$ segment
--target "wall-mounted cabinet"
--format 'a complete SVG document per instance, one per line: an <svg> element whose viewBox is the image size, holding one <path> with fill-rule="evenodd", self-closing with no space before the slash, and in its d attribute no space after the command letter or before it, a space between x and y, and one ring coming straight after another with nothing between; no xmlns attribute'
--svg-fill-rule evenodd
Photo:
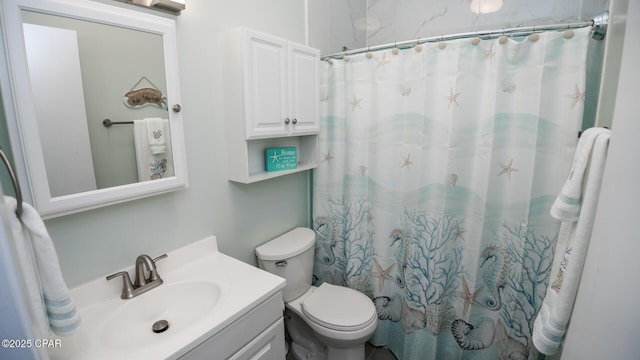
<svg viewBox="0 0 640 360"><path fill-rule="evenodd" d="M319 70L320 54L319 50L295 43L267 34L245 28L237 28L227 34L227 55L224 73L225 89L225 126L227 134L228 165L229 179L237 182L249 183L318 167L318 136ZM298 167L293 170L266 172L264 150L271 147L296 147Z"/></svg>

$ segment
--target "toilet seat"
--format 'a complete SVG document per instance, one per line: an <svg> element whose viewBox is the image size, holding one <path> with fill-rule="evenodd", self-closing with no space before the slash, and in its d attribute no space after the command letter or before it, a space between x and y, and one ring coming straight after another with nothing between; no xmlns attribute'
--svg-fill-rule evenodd
<svg viewBox="0 0 640 360"><path fill-rule="evenodd" d="M365 328L376 320L376 313L374 305L368 297L358 291L342 286L337 286L327 283L323 283L314 292L304 299L300 305L303 313L309 320L321 326L338 331L357 331Z"/></svg>

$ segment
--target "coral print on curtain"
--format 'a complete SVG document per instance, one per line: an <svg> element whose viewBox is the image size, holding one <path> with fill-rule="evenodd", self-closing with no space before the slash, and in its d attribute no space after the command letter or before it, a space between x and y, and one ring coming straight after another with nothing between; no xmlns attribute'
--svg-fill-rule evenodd
<svg viewBox="0 0 640 360"><path fill-rule="evenodd" d="M564 181L573 157L582 120L585 91L585 62L590 28L574 31L541 33L521 39L459 40L396 51L380 51L322 63L320 165L314 173L313 212L317 241L314 275L317 284L325 282L352 287L372 297L380 322L371 342L389 346L399 359L535 359L538 355L531 341L533 323L546 292L560 223L549 215L549 210Z"/></svg>

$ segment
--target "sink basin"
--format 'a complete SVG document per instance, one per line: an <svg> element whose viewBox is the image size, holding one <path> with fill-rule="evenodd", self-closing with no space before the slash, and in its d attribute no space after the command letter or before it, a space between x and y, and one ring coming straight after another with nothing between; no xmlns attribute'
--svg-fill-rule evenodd
<svg viewBox="0 0 640 360"><path fill-rule="evenodd" d="M189 281L169 284L164 284L132 299L123 301L119 307L106 319L102 328L98 330L99 337L104 347L116 351L127 351L166 341L167 337L174 336L195 325L209 313L214 310L216 305L220 299L221 292L220 288L216 283L207 281ZM160 333L153 332L152 326L159 320L166 320L169 326L166 330Z"/></svg>
<svg viewBox="0 0 640 360"><path fill-rule="evenodd" d="M163 284L131 299L122 300L120 296L123 285L119 282L106 281L104 276L72 289L71 293L81 317L81 326L75 334L60 339L61 346L46 349L50 360L128 360L155 359L178 360L214 337L226 339L221 346L226 348L228 339L224 333L226 329L268 299L279 293L284 286L284 279L218 252L216 238L212 236L167 253L168 257L159 264L158 271L164 280ZM166 320L168 324L166 331L158 333L153 331L153 325L161 320ZM134 268L130 268L120 269L133 274Z"/></svg>

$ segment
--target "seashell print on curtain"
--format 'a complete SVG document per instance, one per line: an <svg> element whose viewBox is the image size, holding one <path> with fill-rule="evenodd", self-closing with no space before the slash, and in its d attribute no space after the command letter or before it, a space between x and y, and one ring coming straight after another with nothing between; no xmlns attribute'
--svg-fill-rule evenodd
<svg viewBox="0 0 640 360"><path fill-rule="evenodd" d="M402 49L395 54L390 50L350 56L348 61L335 59L322 63L320 163L313 176L313 218L317 239L314 270L315 285L325 282L349 286L367 294L375 304L380 325L370 342L390 347L399 359L535 359L538 355L531 342L532 325L548 286L559 223L548 214L551 205L563 184L575 151L584 108L586 61L589 29L582 29L566 39L561 32L542 32L531 38L474 41L467 39L448 41L444 47L434 43L422 44L421 51Z"/></svg>

